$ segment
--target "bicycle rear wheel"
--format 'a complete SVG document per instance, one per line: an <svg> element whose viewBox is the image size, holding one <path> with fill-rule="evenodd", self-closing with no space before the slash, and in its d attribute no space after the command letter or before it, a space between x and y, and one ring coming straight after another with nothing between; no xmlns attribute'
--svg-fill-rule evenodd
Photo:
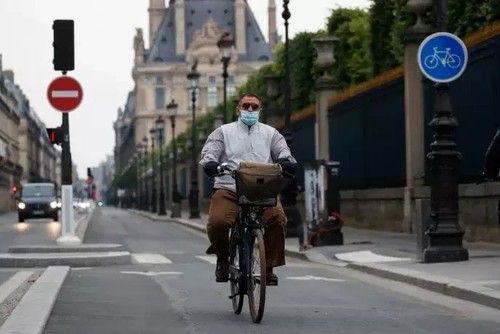
<svg viewBox="0 0 500 334"><path fill-rule="evenodd" d="M240 314L242 310L244 299L244 295L242 292L242 275L244 268L241 268L240 263L240 249L237 242L233 240L231 243L229 269L230 294L231 292L233 310L235 314Z"/></svg>
<svg viewBox="0 0 500 334"><path fill-rule="evenodd" d="M249 261L247 262L248 266L248 287L247 291L249 302L249 307L252 320L255 324L261 322L264 312L266 292L266 263L263 233L261 229L256 229L253 231L255 239L249 253ZM258 260L260 268L256 270L255 265Z"/></svg>

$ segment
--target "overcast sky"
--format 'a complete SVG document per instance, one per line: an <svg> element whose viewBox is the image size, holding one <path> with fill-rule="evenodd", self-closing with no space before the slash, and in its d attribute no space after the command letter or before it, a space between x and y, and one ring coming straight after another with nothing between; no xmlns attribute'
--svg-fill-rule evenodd
<svg viewBox="0 0 500 334"><path fill-rule="evenodd" d="M15 82L20 85L33 107L47 127L54 127L60 125L62 115L51 107L46 98L47 85L61 72L54 72L52 65L52 21L56 19L75 19L75 71L67 73L81 82L84 92L84 98L79 108L70 113L71 148L73 161L78 167L79 177L85 177L86 168L96 166L105 158L106 154L112 154L114 145L114 133L112 124L116 117L117 109L124 105L127 94L133 87L131 72L133 61L133 38L136 27L143 27L145 39L149 36L148 27L148 0L0 0L0 52L3 56L3 68L15 70ZM289 30L290 38L300 31L315 31L324 27L326 18L332 7L368 7L371 0L291 0L289 6L291 13ZM267 39L267 0L247 0ZM278 15L278 32L284 36L283 22L281 18L282 0L276 0Z"/></svg>

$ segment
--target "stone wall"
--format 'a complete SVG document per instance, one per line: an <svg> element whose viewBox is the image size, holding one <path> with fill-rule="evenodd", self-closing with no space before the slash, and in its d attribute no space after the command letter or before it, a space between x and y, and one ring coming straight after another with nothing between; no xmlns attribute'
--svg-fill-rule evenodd
<svg viewBox="0 0 500 334"><path fill-rule="evenodd" d="M416 233L416 221L412 218L412 226L405 230L403 222L404 215L403 202L404 188L388 188L384 189L358 190L342 191L341 213L344 218L346 226L395 232ZM465 240L470 241L480 241L500 243L500 222L497 207L500 200L500 181L478 185L472 184L464 184L459 186L459 197L460 223L465 229ZM415 188L415 198L430 198L430 187ZM208 213L209 205L209 199L203 199L201 205L202 212ZM304 218L304 203L302 195L299 199L299 208ZM187 201L182 205L188 206Z"/></svg>

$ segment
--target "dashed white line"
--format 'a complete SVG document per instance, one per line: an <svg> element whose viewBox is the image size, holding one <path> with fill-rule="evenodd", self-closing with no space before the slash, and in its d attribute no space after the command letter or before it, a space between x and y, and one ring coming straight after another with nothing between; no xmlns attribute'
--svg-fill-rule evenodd
<svg viewBox="0 0 500 334"><path fill-rule="evenodd" d="M137 263L146 264L171 264L172 262L167 258L159 254L145 253L133 253L132 256L133 260L137 262Z"/></svg>
<svg viewBox="0 0 500 334"><path fill-rule="evenodd" d="M209 256L201 255L197 255L196 257L203 260L208 262L212 264L216 264L217 260L216 256Z"/></svg>

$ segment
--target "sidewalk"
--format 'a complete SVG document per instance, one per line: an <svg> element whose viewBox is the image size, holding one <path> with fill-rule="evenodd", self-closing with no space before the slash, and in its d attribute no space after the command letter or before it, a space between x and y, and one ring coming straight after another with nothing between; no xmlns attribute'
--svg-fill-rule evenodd
<svg viewBox="0 0 500 334"><path fill-rule="evenodd" d="M500 245L476 242L472 243L464 242L464 247L468 249L470 260L464 262L427 264L419 262L416 258L416 235L366 230L344 227L342 230L344 234L344 246L328 246L318 247L305 251L299 251L298 238L287 238L285 248L287 256L299 258L310 261L329 265L345 267L389 279L403 282L443 294L500 309ZM129 210L135 213L159 221L173 221L205 233L205 226L207 219L207 215L202 215L201 219L188 219L188 212L182 212L182 218L172 219L169 215L163 216L135 210Z"/></svg>

